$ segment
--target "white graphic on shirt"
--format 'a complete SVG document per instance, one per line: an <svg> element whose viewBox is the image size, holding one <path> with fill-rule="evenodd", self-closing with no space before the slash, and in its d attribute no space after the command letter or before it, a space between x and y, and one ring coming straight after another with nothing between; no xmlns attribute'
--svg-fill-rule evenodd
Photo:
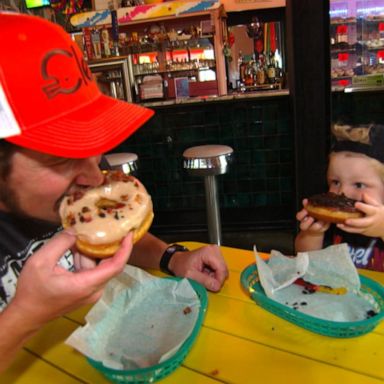
<svg viewBox="0 0 384 384"><path fill-rule="evenodd" d="M43 240L34 240L29 243L25 249L17 254L17 258L10 255L3 258L5 264L0 265L0 312L6 307L15 294L16 290L17 281L24 264L28 258L45 244L49 239ZM68 249L63 255L58 262L58 265L67 270L74 271L74 260L72 254Z"/></svg>
<svg viewBox="0 0 384 384"><path fill-rule="evenodd" d="M363 247L355 247L349 246L349 250L353 263L358 267L362 266L366 267L368 265L369 261L372 256L373 249L377 241L377 239L372 239L369 244L367 248Z"/></svg>

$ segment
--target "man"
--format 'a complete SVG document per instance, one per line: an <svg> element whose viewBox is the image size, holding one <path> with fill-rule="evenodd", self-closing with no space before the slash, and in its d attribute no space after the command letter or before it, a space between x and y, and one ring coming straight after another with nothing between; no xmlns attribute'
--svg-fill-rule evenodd
<svg viewBox="0 0 384 384"><path fill-rule="evenodd" d="M178 246L169 246L149 233L133 247L131 235L127 235L114 257L103 260L97 265L94 261L80 254L74 249L75 237L70 230L60 231L58 209L61 201L66 194L75 190L100 185L103 179L99 166L102 153L110 150L128 137L151 117L153 112L145 108L110 98L100 93L78 48L62 28L43 19L20 14L0 13L0 35L4 36L0 64L0 137L6 138L0 141L0 353L0 370L4 370L22 345L47 322L85 304L94 302L101 296L105 283L122 271L127 261L141 267L162 269L176 275L193 278L214 292L220 289L228 273L218 247L210 245L191 252Z"/></svg>

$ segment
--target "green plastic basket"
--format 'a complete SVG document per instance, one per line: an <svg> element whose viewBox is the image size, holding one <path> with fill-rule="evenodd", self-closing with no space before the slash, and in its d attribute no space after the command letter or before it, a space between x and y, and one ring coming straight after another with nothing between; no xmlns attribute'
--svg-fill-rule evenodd
<svg viewBox="0 0 384 384"><path fill-rule="evenodd" d="M360 275L361 287L361 291L372 295L380 307L380 312L376 315L370 318L358 321L350 322L338 322L321 319L302 313L269 298L265 294L260 282L256 265L252 264L243 270L241 274L241 283L243 287L250 295L253 300L259 305L270 312L301 327L322 335L341 338L347 338L359 336L368 333L374 329L384 317L384 289L382 285L366 277Z"/></svg>
<svg viewBox="0 0 384 384"><path fill-rule="evenodd" d="M201 328L207 307L208 301L206 289L201 285L193 280L189 280L190 283L200 299L200 308L197 320L191 334L180 347L177 353L168 359L160 363L153 366L132 370L121 370L109 368L103 365L102 363L87 357L88 362L108 379L115 383L121 384L125 383L136 384L153 383L163 378L172 373L175 369L179 367L189 352ZM182 278L175 277L168 278L178 281Z"/></svg>

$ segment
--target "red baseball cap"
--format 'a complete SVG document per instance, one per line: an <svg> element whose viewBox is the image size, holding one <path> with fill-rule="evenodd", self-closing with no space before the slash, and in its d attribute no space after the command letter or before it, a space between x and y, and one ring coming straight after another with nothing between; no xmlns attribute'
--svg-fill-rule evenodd
<svg viewBox="0 0 384 384"><path fill-rule="evenodd" d="M29 149L61 157L82 158L97 155L110 150L122 142L148 120L154 114L152 110L107 96L101 93L77 45L63 28L42 18L24 14L0 12L0 35L2 39L0 61L0 136L10 142Z"/></svg>

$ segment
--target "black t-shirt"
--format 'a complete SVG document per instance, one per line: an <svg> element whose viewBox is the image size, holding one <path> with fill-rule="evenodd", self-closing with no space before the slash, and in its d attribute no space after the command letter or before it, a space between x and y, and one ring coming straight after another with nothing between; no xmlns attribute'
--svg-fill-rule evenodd
<svg viewBox="0 0 384 384"><path fill-rule="evenodd" d="M334 225L331 225L324 238L324 247L336 244L347 243L348 245L350 254L353 262L357 268L369 269L377 271L384 271L384 243L381 238L370 237L358 234L354 234L343 231Z"/></svg>
<svg viewBox="0 0 384 384"><path fill-rule="evenodd" d="M54 235L61 230L61 227L39 220L20 218L0 211L0 311L2 311L14 296L16 288L17 280L24 265L30 256L34 253L48 240ZM59 265L68 270L74 270L73 257L70 251L67 251L59 261Z"/></svg>

